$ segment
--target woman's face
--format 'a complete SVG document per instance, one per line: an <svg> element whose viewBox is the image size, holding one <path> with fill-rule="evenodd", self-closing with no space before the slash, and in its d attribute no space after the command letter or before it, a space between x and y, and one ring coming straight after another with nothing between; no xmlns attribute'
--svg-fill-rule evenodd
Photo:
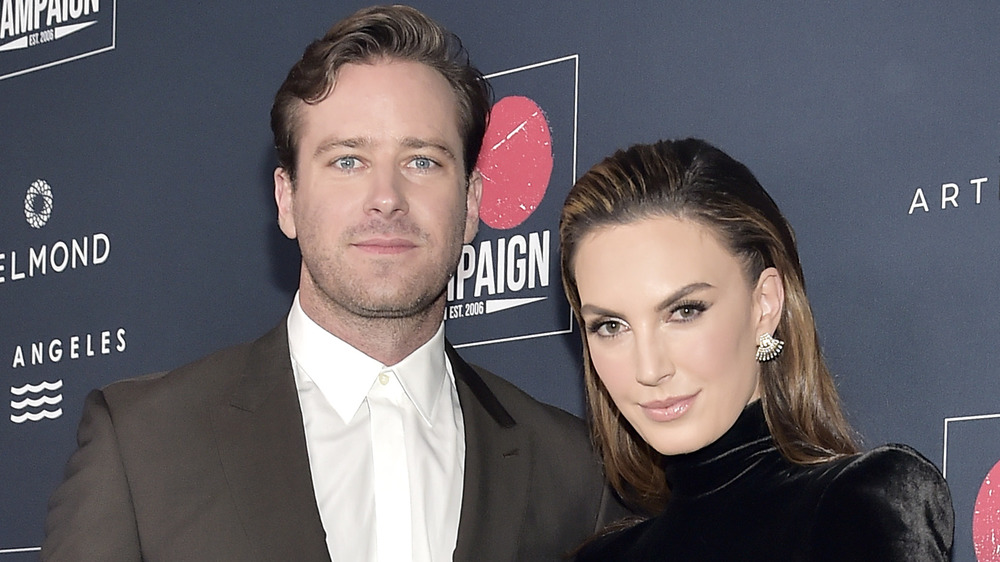
<svg viewBox="0 0 1000 562"><path fill-rule="evenodd" d="M720 244L710 229L690 220L657 216L628 224L601 227L584 237L577 247L574 269L581 302L581 311L593 366L618 408L643 439L662 454L671 455L693 452L715 441L732 426L744 407L759 396L759 367L754 355L759 334L773 332L779 320L783 295L780 277L774 268L768 268L752 283L747 279L741 262Z"/></svg>

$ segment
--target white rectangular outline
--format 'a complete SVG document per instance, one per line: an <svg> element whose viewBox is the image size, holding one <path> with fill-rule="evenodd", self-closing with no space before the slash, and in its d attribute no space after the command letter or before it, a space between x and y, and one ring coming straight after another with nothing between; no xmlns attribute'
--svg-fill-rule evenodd
<svg viewBox="0 0 1000 562"><path fill-rule="evenodd" d="M24 69L8 74L0 76L0 81L36 71L70 62L116 49L117 23L117 0L113 0L112 25L112 41L110 46L101 47L96 50L78 54L64 59L53 61L37 66ZM1 549L0 554L5 553Z"/></svg>
<svg viewBox="0 0 1000 562"><path fill-rule="evenodd" d="M1000 412L993 414L986 414L944 418L943 441L942 472L942 477L947 478L948 441L948 435L949 423L954 422L967 421L971 421L1000 418Z"/></svg>
<svg viewBox="0 0 1000 562"><path fill-rule="evenodd" d="M505 70L483 76L488 79L559 63L570 60L574 60L574 84L573 101L574 105L573 122L572 169L572 180L576 181L577 175L578 112L579 70L579 53ZM471 342L455 345L456 349L471 347L558 335L573 333L573 313L570 309L568 328L564 330L515 336L490 340Z"/></svg>
<svg viewBox="0 0 1000 562"><path fill-rule="evenodd" d="M25 547L21 548L16 548L0 549L0 555L5 554L13 554L31 552L37 552L41 550L41 547Z"/></svg>

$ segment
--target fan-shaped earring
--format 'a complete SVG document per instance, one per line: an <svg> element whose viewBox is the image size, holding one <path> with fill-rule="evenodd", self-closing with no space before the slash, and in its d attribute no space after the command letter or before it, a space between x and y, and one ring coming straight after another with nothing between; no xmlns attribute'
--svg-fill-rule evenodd
<svg viewBox="0 0 1000 562"><path fill-rule="evenodd" d="M759 343L756 352L756 361L763 362L769 361L777 357L781 352L785 343L768 333L764 333L759 336Z"/></svg>

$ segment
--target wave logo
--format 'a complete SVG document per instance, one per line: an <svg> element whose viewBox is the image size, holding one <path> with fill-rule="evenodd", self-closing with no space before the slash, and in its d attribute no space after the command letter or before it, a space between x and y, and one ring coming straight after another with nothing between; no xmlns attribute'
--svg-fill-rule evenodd
<svg viewBox="0 0 1000 562"><path fill-rule="evenodd" d="M60 379L54 382L44 381L36 385L28 384L18 387L9 387L12 397L10 404L12 410L20 413L11 413L10 420L14 423L21 424L27 421L36 422L46 419L53 420L61 417L63 412L60 406L63 400L61 390L64 382Z"/></svg>
<svg viewBox="0 0 1000 562"><path fill-rule="evenodd" d="M0 0L0 80L114 49L115 45L116 10L117 0L112 0L110 14L105 0L102 11L102 0Z"/></svg>
<svg viewBox="0 0 1000 562"><path fill-rule="evenodd" d="M53 205L53 197L50 185L44 180L39 179L31 183L26 194L24 204L24 213L26 221L32 228L39 229L45 226L51 216Z"/></svg>

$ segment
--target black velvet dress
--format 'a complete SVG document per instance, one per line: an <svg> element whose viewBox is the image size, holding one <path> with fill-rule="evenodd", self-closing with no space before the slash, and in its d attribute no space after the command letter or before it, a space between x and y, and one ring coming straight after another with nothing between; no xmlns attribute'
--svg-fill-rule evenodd
<svg viewBox="0 0 1000 562"><path fill-rule="evenodd" d="M759 400L744 410L734 426L717 441L698 451L666 458L666 472L672 494L665 512L630 528L597 538L580 551L577 561L854 561L905 562L950 560L954 517L949 490L938 469L913 449L903 445L888 445L868 452L809 467L790 463L775 448Z"/></svg>

